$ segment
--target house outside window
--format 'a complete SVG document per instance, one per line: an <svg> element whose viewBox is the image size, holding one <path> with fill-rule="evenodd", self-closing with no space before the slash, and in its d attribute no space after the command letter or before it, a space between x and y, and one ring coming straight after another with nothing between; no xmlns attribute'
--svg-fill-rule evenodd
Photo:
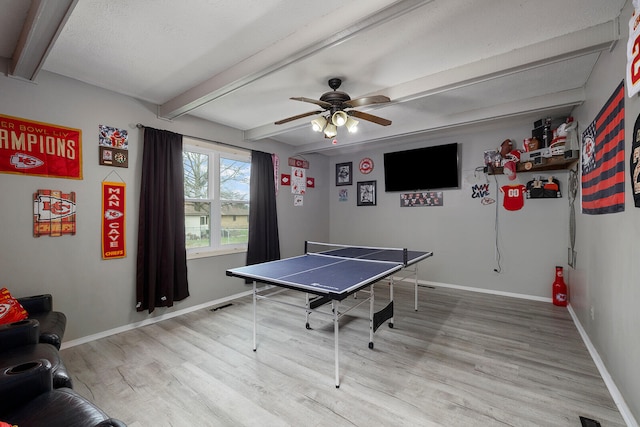
<svg viewBox="0 0 640 427"><path fill-rule="evenodd" d="M232 250L245 250L248 242L248 233L250 162L250 151L229 148L225 146L184 137L183 142L183 154L185 201L185 232L187 253L201 253L209 251Z"/></svg>

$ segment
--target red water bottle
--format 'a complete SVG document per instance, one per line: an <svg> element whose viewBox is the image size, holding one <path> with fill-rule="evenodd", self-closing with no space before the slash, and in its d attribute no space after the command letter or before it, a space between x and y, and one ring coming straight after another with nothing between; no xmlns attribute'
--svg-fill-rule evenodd
<svg viewBox="0 0 640 427"><path fill-rule="evenodd" d="M564 281L563 276L563 267L559 266L556 266L556 271L555 280L552 285L553 295L553 304L559 306L567 306L568 300L567 287Z"/></svg>

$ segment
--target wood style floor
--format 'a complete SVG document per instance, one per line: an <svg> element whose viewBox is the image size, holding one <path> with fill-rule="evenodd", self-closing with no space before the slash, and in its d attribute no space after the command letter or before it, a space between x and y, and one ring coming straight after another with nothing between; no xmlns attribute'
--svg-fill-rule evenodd
<svg viewBox="0 0 640 427"><path fill-rule="evenodd" d="M266 301L258 304L258 351L252 352L252 305L250 296L237 299L231 306L214 311L204 309L161 322L63 350L62 355L74 381L74 389L131 427L167 426L580 426L580 416L597 420L604 426L625 426L623 420L566 309L546 303L448 289L421 287L419 312L413 310L413 287L405 285L395 287L395 328L382 325L375 335L375 349L368 349L368 303L354 310L340 320L340 389L334 387L333 330L329 318L311 316L312 331L304 328L304 313ZM388 297L387 285L377 285L376 296L379 305ZM281 298L299 300L303 294L289 290Z"/></svg>

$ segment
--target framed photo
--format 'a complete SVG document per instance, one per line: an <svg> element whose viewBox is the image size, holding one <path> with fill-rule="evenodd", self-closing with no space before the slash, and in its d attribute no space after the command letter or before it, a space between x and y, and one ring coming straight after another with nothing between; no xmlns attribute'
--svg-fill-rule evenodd
<svg viewBox="0 0 640 427"><path fill-rule="evenodd" d="M336 163L336 186L352 185L352 162L347 162L343 163Z"/></svg>
<svg viewBox="0 0 640 427"><path fill-rule="evenodd" d="M400 196L400 207L412 207L435 206L443 206L443 191L430 191L428 192L424 192L402 193Z"/></svg>
<svg viewBox="0 0 640 427"><path fill-rule="evenodd" d="M364 181L357 183L357 206L376 206L376 181Z"/></svg>
<svg viewBox="0 0 640 427"><path fill-rule="evenodd" d="M101 165L112 166L117 167L128 168L128 150L107 147L103 146L99 146L99 150L100 154L99 163Z"/></svg>

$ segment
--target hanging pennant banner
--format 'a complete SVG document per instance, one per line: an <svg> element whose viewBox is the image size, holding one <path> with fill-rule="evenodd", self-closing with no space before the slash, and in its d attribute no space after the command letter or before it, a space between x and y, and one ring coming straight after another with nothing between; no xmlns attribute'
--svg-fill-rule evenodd
<svg viewBox="0 0 640 427"><path fill-rule="evenodd" d="M277 154L273 153L272 156L272 160L274 172L274 175L275 193L277 197L279 190L279 182L278 178L279 174L279 166L280 162L279 157Z"/></svg>
<svg viewBox="0 0 640 427"><path fill-rule="evenodd" d="M294 167L300 168L309 169L309 162L306 160L302 159L298 159L291 157L289 158L288 159L288 165Z"/></svg>
<svg viewBox="0 0 640 427"><path fill-rule="evenodd" d="M6 173L77 179L82 179L82 151L81 130L7 116L0 114L0 173Z"/></svg>
<svg viewBox="0 0 640 427"><path fill-rule="evenodd" d="M125 232L125 183L107 182L102 182L102 258L107 259L122 258L126 257Z"/></svg>

